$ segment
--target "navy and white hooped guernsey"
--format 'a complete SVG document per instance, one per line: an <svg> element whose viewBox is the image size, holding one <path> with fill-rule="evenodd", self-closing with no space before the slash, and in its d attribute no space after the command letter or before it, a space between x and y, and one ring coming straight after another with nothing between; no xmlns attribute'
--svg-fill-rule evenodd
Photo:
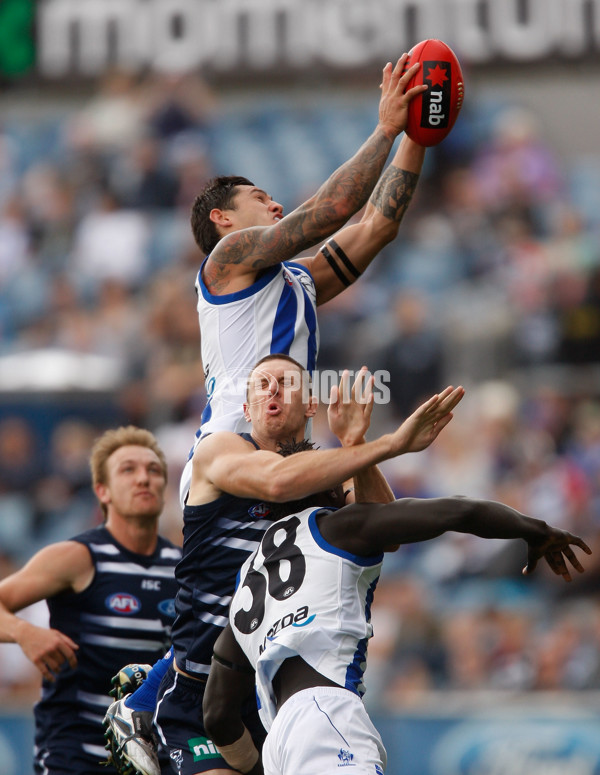
<svg viewBox="0 0 600 775"><path fill-rule="evenodd" d="M41 698L34 708L36 731L36 772L104 773L107 769L98 762L105 758L102 719L112 699L109 695L111 677L125 664L135 662L152 664L164 655L170 645L176 593L175 567L181 556L181 549L160 536L155 552L149 556L134 553L121 546L103 525L69 539L86 545L93 560L95 575L90 585L80 593L64 592L48 599L50 626L66 634L78 644L76 669L65 664L55 682L43 681Z"/></svg>
<svg viewBox="0 0 600 775"><path fill-rule="evenodd" d="M207 403L201 418L201 426L196 435L196 442L190 453L190 461L200 436L219 431L246 432L251 430L243 415L247 377L258 360L272 353L284 353L295 359L312 374L315 368L319 344L319 336L316 309L316 290L311 274L303 265L293 262L284 262L262 272L251 286L235 293L220 295L210 294L203 280L201 268L196 280L197 304L201 337L201 355L205 376ZM180 493L183 506L191 478L191 465L187 465L182 476Z"/></svg>

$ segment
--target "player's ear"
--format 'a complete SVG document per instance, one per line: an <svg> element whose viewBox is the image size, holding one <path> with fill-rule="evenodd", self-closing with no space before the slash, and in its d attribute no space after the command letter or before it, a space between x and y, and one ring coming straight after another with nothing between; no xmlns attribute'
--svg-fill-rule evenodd
<svg viewBox="0 0 600 775"><path fill-rule="evenodd" d="M245 402L244 401L243 408L243 413L245 418L247 422L251 423L251 418L249 412L249 405Z"/></svg>
<svg viewBox="0 0 600 775"><path fill-rule="evenodd" d="M209 217L212 222L219 226L227 226L231 224L231 220L224 210L217 208L213 208L210 212Z"/></svg>
<svg viewBox="0 0 600 775"><path fill-rule="evenodd" d="M100 503L106 505L110 502L110 493L109 489L107 485L103 483L97 483L94 487L94 491Z"/></svg>
<svg viewBox="0 0 600 775"><path fill-rule="evenodd" d="M305 417L310 418L314 417L317 411L318 407L318 400L317 396L312 395L309 400L307 408L305 412Z"/></svg>

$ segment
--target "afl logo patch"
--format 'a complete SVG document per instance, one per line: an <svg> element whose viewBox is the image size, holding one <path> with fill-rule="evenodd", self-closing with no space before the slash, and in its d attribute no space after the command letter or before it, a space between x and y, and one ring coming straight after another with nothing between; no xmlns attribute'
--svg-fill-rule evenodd
<svg viewBox="0 0 600 775"><path fill-rule="evenodd" d="M285 281L289 286L293 286L293 282L292 278L286 269L285 270L284 268L282 273Z"/></svg>
<svg viewBox="0 0 600 775"><path fill-rule="evenodd" d="M105 599L105 606L116 613L123 615L131 615L141 611L141 604L138 598L128 593L116 593Z"/></svg>
<svg viewBox="0 0 600 775"><path fill-rule="evenodd" d="M157 607L160 612L169 617L174 618L176 613L175 606L175 599L167 599L160 602Z"/></svg>
<svg viewBox="0 0 600 775"><path fill-rule="evenodd" d="M263 503L259 503L248 510L249 515L257 519L264 518L270 514L270 508L267 504Z"/></svg>

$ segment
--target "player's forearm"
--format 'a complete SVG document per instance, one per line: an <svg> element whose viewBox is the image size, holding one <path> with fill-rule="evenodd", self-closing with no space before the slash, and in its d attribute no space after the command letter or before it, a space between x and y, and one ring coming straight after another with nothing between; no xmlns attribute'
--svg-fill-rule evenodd
<svg viewBox="0 0 600 775"><path fill-rule="evenodd" d="M323 237L328 236L346 223L348 219L366 204L382 173L395 139L378 126L373 133L352 158L340 166L318 190L311 201L311 208L319 217L316 225L327 226L327 234L323 233Z"/></svg>
<svg viewBox="0 0 600 775"><path fill-rule="evenodd" d="M0 603L0 642L9 643L19 643L19 636L22 631L28 624L26 621L15 615Z"/></svg>
<svg viewBox="0 0 600 775"><path fill-rule="evenodd" d="M396 224L400 223L414 195L418 181L424 157L425 149L408 140L402 144L391 163L381 177L376 186L369 200L372 216L380 215Z"/></svg>
<svg viewBox="0 0 600 775"><path fill-rule="evenodd" d="M385 477L377 465L373 465L363 469L354 476L353 480L355 491L355 501L358 503L391 503L395 498L394 494Z"/></svg>
<svg viewBox="0 0 600 775"><path fill-rule="evenodd" d="M526 516L507 505L497 502L465 498L465 499L456 498L457 501L463 501L462 505L466 506L455 524L447 529L467 533L484 538L515 539L519 538L529 542L543 539L548 529L547 523L541 520Z"/></svg>
<svg viewBox="0 0 600 775"><path fill-rule="evenodd" d="M353 480L355 502L360 503L387 503L391 502L396 498L385 477L377 465L373 465L362 469L354 475ZM359 443L365 443L364 439Z"/></svg>
<svg viewBox="0 0 600 775"><path fill-rule="evenodd" d="M395 454L391 435L384 435L378 439L356 446L298 453L275 462L271 465L267 476L263 476L264 486L269 488L270 495L268 499L277 502L283 502L307 496L314 493L333 488L345 480L355 477L365 469L391 457ZM374 475L367 473L367 477Z"/></svg>

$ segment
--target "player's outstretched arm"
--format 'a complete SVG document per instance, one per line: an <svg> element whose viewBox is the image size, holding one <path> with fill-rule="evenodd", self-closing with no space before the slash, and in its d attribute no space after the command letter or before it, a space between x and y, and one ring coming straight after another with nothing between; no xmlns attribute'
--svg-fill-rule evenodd
<svg viewBox="0 0 600 775"><path fill-rule="evenodd" d="M251 274L290 259L332 235L366 204L382 172L396 137L406 128L409 102L428 87L416 85L404 93L406 86L419 67L418 62L402 74L407 55L403 54L394 67L388 62L383 71L378 125L374 131L352 158L339 167L320 187L314 195L288 215L271 226L256 226L233 232L222 239L210 255L210 261L222 280L224 266L229 267L228 272L238 275Z"/></svg>
<svg viewBox="0 0 600 775"><path fill-rule="evenodd" d="M360 221L346 226L329 239L314 257L300 260L311 271L317 292L317 304L322 304L334 297L357 280L380 251L397 237L401 221L414 196L425 156L425 148L404 135L390 164L377 182Z"/></svg>
<svg viewBox="0 0 600 775"><path fill-rule="evenodd" d="M346 507L335 513L335 520L329 515L320 519L319 526L325 539L336 546L359 555L372 556L402 544L418 542L434 538L448 531L466 533L488 539L523 539L528 545L528 561L523 573L532 573L541 557L545 558L553 572L570 582L571 576L567 561L580 573L584 570L571 547L577 547L591 555L591 550L580 537L551 526L543 521L529 517L502 503L456 496L436 499L402 499L386 505L356 504Z"/></svg>
<svg viewBox="0 0 600 775"><path fill-rule="evenodd" d="M255 677L254 672L243 651L237 642L228 624L215 643L213 658L203 700L203 719L206 732L227 762L238 771L246 775L262 775L263 771L261 759L249 733L242 720L242 704L255 692Z"/></svg>
<svg viewBox="0 0 600 775"><path fill-rule="evenodd" d="M52 545L41 550L20 570L0 582L0 641L17 643L31 662L39 669L45 679L53 681L56 673L66 661L73 668L77 663L75 652L79 647L71 638L57 630L38 627L17 616L14 612L66 590L78 590L86 585L93 575L93 564L88 550L81 544L69 540Z"/></svg>
<svg viewBox="0 0 600 775"><path fill-rule="evenodd" d="M257 498L273 502L283 502L300 498L336 487L366 467L405 453L422 450L431 443L452 418L452 411L464 393L463 388L448 388L425 403L394 432L359 445L334 449L303 451L284 458L275 452L264 450L256 451L249 443L232 433L214 433L199 444L194 455L194 471L188 501L190 505L209 502L223 492L239 497Z"/></svg>

